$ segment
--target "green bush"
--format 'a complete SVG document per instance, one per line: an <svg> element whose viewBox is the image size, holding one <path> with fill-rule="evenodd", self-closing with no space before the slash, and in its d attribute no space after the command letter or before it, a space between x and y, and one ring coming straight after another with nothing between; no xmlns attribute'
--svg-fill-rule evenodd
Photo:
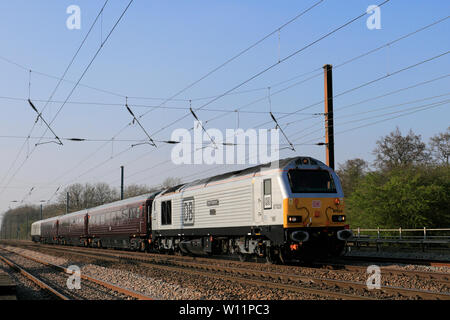
<svg viewBox="0 0 450 320"><path fill-rule="evenodd" d="M415 166L397 168L389 171L382 171L370 172L359 182L354 191L346 200L349 222L352 228L362 227L367 228L381 227L386 228L395 228L450 227L450 166L444 166L437 167L429 166L420 167Z"/></svg>

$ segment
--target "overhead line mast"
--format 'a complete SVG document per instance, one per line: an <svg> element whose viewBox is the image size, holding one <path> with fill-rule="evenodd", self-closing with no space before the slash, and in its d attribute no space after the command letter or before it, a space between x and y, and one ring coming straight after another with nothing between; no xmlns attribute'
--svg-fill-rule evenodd
<svg viewBox="0 0 450 320"><path fill-rule="evenodd" d="M326 156L326 165L330 167L334 170L335 168L334 142L334 136L333 113L333 98L332 75L332 65L328 64L323 66L324 72L324 91L325 97L324 101L325 111L325 134Z"/></svg>

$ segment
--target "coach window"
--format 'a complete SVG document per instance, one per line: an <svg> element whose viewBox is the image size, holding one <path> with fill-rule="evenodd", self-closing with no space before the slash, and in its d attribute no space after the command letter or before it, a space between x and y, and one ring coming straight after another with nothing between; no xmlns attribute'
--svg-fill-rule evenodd
<svg viewBox="0 0 450 320"><path fill-rule="evenodd" d="M136 218L140 218L140 208L138 207L139 208L135 208L135 213L136 211L135 216Z"/></svg>
<svg viewBox="0 0 450 320"><path fill-rule="evenodd" d="M272 207L271 194L272 196L271 179L267 179L263 181L263 185L264 203L264 209L271 209Z"/></svg>

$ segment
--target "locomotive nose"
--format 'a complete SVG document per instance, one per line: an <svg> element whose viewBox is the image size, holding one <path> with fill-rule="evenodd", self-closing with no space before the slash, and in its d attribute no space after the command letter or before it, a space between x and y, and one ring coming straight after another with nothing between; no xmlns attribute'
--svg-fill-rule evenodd
<svg viewBox="0 0 450 320"><path fill-rule="evenodd" d="M302 242L306 242L309 238L309 233L305 231L293 231L290 236L293 241Z"/></svg>
<svg viewBox="0 0 450 320"><path fill-rule="evenodd" d="M351 230L345 229L337 232L337 237L339 240L346 241L352 237L353 237L353 232Z"/></svg>

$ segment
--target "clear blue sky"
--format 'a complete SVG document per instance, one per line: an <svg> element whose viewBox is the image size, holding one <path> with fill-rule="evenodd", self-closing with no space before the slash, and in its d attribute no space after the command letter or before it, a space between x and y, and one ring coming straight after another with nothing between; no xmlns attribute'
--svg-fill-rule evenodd
<svg viewBox="0 0 450 320"><path fill-rule="evenodd" d="M135 0L82 80L82 84L117 93L113 95L79 86L69 101L79 101L123 104L126 96L166 98L174 94L312 5L317 1L210 1L159 1ZM147 145L136 147L119 156L115 155L131 146L131 142L104 143L100 142L64 142L64 146L49 144L38 146L26 162L20 166L37 141L32 139L20 155L19 150L26 139L0 138L0 211L7 209L13 199L33 204L49 199L58 187L77 182L106 182L118 187L120 183L120 164L126 167L126 183L156 185L167 177L192 175L188 180L196 179L198 173L213 174L234 168L219 166L214 170L208 167L190 166L175 167L170 161L171 146L161 146L156 151ZM0 2L0 56L35 71L57 76L62 74L103 4L101 0L67 1L19 1ZM321 41L241 87L237 91L270 87L273 93L306 77L275 86L280 82L321 67L328 63L336 65L449 15L450 2L444 0L426 1L392 0L381 8L381 30L370 30L365 26L368 15ZM365 11L368 6L380 2L360 0L327 0L285 28L256 47L177 97L186 100L217 95L224 92L353 18ZM343 107L359 101L445 75L450 72L450 54L334 99L337 132L390 117L386 116L352 123L347 122L448 99L448 95L366 114L362 112L449 93L450 77L338 111ZM374 53L334 70L334 93L338 94L352 88L445 52L449 50L450 18L436 25ZM358 157L373 161L372 152L378 139L398 127L405 134L410 128L426 141L449 126L450 113L449 104L336 135L336 163ZM123 105L114 106L68 103L51 126L60 137L110 139L131 120ZM0 136L27 136L37 116L25 100L11 100L4 97L27 99L29 72L0 58ZM106 7L101 24L97 23L65 79L76 81L129 1L111 0ZM323 100L323 77L319 76L271 97L272 112L291 112ZM175 128L191 128L194 119L190 116L171 127L167 124L188 112L180 109L157 109L141 119L146 130L160 140L168 139ZM321 117L289 124L284 130L296 143L323 141L324 130ZM264 89L223 97L207 107L232 111L267 95L268 91ZM31 72L31 98L40 109L57 84L57 80ZM81 30L66 29L66 8L73 3L81 7ZM296 147L296 153L284 149L282 156L309 155L324 161L324 147L305 145ZM240 127L247 129L270 120L268 113L250 114L241 113ZM223 130L236 127L236 114L232 113L209 123L207 127ZM144 133L137 125L126 128L116 139L145 139ZM161 100L130 99L129 103L137 115L149 110L135 105L157 105ZM52 100L64 101L74 84L66 82L60 86ZM250 111L269 111L268 98L244 108ZM42 115L51 120L61 103L50 103ZM38 122L31 136L41 137L46 127ZM188 101L169 101L167 107L189 107ZM218 112L197 111L203 121L216 116ZM323 102L304 111L310 113L323 112ZM279 122L284 123L308 117L295 114ZM210 100L193 100L192 107L197 108ZM25 196L33 186L31 196ZM164 161L168 163L154 167Z"/></svg>

